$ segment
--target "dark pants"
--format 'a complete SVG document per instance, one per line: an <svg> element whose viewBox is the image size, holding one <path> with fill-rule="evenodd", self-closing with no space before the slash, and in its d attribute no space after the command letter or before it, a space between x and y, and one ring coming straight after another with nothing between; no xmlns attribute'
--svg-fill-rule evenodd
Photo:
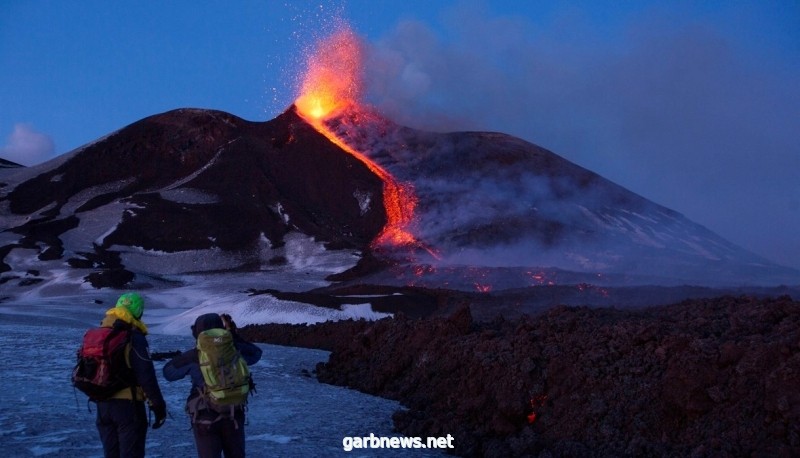
<svg viewBox="0 0 800 458"><path fill-rule="evenodd" d="M97 402L97 414L96 423L106 458L137 458L145 456L145 443L148 424L144 402L119 399L113 399L108 401Z"/></svg>
<svg viewBox="0 0 800 458"><path fill-rule="evenodd" d="M224 451L225 458L245 458L245 416L243 410L237 409L235 413L234 419L226 418L220 419L210 424L200 423L200 422L193 424L193 431L198 454L198 458L221 458ZM201 414L201 418L205 416Z"/></svg>

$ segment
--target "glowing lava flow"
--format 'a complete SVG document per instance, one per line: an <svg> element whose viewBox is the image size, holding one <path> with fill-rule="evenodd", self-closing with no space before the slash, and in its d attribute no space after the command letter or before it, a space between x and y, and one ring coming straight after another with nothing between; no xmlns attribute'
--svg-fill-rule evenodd
<svg viewBox="0 0 800 458"><path fill-rule="evenodd" d="M294 102L299 115L319 132L336 145L362 162L383 181L383 199L387 222L379 236L373 241L373 245L402 246L412 244L418 245L414 236L406 230L412 220L417 200L410 185L400 184L384 169L362 153L349 146L330 129L326 125L324 121L334 117L346 109L357 109L357 102L361 86L361 47L357 36L348 28L344 27L320 44L308 60L300 97Z"/></svg>

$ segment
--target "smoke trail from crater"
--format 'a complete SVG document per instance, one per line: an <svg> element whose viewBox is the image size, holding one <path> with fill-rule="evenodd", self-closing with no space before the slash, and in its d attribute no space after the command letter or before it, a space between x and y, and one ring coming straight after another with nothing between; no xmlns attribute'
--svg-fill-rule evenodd
<svg viewBox="0 0 800 458"><path fill-rule="evenodd" d="M479 9L460 7L446 14L443 31L417 21L403 21L369 48L366 69L366 100L394 121L420 129L441 131L472 130L505 132L539 144L643 196L686 215L736 243L787 265L800 266L800 191L795 174L800 168L800 123L800 65L788 65L770 55L769 45L741 35L757 29L756 19L742 18L742 29L708 19L689 22L676 11L648 10L631 17L620 35L604 36L582 17L563 16L551 23L495 14Z"/></svg>

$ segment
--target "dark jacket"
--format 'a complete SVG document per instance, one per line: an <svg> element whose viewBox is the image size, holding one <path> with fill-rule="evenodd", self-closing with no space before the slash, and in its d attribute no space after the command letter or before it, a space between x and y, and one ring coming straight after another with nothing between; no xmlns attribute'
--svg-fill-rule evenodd
<svg viewBox="0 0 800 458"><path fill-rule="evenodd" d="M130 363L136 377L136 382L140 386L151 405L164 405L165 402L158 384L157 377L152 359L150 357L149 347L145 335L134 328L131 338Z"/></svg>

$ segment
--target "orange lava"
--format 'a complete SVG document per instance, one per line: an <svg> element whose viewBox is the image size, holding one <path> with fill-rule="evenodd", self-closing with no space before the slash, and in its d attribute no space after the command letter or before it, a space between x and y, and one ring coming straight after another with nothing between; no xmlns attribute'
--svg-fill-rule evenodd
<svg viewBox="0 0 800 458"><path fill-rule="evenodd" d="M361 77L362 49L358 38L348 27L341 27L338 31L325 40L319 43L317 49L308 57L307 70L301 86L301 94L295 102L298 114L319 132L340 148L352 155L363 163L383 181L383 199L387 221L382 231L372 245L381 245L399 246L417 243L415 237L406 229L413 219L414 211L417 201L411 185L398 183L391 174L362 153L349 146L330 129L325 125L325 120L330 119L348 108L357 109L362 82Z"/></svg>
<svg viewBox="0 0 800 458"><path fill-rule="evenodd" d="M300 90L300 95L295 103L299 112L305 117L320 121L332 117L348 105L357 103L360 94L362 82L361 66L362 56L362 49L358 37L348 28L343 26L326 40L320 42L315 50L308 58L306 64L306 70Z"/></svg>

